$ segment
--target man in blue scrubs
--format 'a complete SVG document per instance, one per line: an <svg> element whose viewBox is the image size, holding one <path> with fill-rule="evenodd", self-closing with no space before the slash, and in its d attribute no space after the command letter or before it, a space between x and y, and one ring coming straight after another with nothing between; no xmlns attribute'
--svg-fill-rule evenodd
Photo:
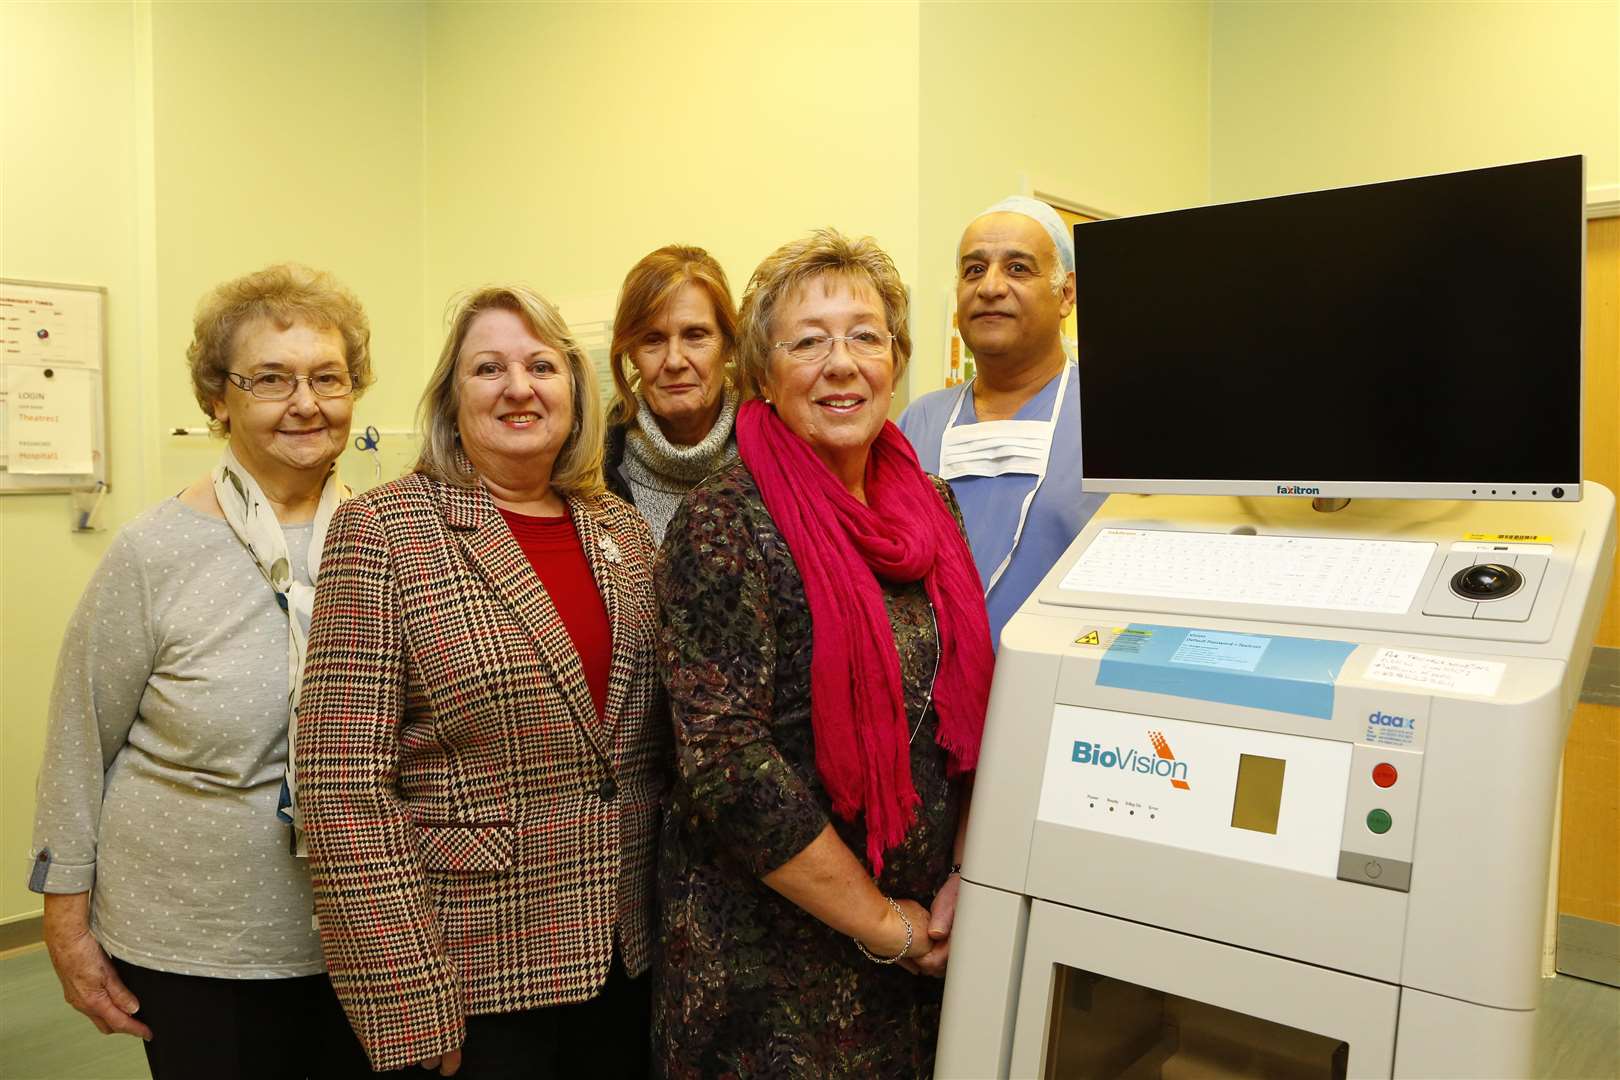
<svg viewBox="0 0 1620 1080"><path fill-rule="evenodd" d="M986 596L993 644L999 647L1002 628L1073 540L1105 496L1082 493L1078 376L1063 347L1060 325L1075 303L1073 238L1057 213L1044 202L1018 195L995 205L968 224L959 244L956 287L958 327L977 364L975 378L965 386L935 391L910 404L898 424L916 449L923 468L947 479L959 501Z"/></svg>

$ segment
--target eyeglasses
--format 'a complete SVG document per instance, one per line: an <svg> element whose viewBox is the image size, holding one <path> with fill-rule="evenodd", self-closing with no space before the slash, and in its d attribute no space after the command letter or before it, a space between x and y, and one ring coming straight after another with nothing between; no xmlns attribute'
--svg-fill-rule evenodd
<svg viewBox="0 0 1620 1080"><path fill-rule="evenodd" d="M834 342L843 342L851 356L860 359L876 359L886 354L895 336L891 333L872 330L859 330L849 335L808 335L789 341L774 342L772 347L785 350L793 360L807 363L821 361L830 355Z"/></svg>
<svg viewBox="0 0 1620 1080"><path fill-rule="evenodd" d="M353 387L347 372L333 370L304 376L278 371L266 371L253 376L246 376L233 372L225 372L226 378L235 386L262 400L282 401L292 398L296 393L299 382L306 382L315 396L323 398L340 398L352 393Z"/></svg>

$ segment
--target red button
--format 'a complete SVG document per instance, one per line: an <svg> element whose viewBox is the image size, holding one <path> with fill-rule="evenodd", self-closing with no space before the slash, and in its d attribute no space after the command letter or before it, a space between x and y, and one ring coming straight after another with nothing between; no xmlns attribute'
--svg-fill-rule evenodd
<svg viewBox="0 0 1620 1080"><path fill-rule="evenodd" d="M1386 763L1380 763L1372 770L1372 777L1375 784L1382 788L1388 788L1395 784L1398 778L1397 770L1393 765Z"/></svg>

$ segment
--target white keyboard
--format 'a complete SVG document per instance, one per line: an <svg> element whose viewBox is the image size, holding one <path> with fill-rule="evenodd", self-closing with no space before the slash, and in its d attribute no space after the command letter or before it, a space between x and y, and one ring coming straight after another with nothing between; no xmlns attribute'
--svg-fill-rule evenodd
<svg viewBox="0 0 1620 1080"><path fill-rule="evenodd" d="M1403 615L1410 610L1438 545L1428 542L1239 535L1161 530L1105 529L1098 534L1059 584L1064 591L1117 594Z"/></svg>

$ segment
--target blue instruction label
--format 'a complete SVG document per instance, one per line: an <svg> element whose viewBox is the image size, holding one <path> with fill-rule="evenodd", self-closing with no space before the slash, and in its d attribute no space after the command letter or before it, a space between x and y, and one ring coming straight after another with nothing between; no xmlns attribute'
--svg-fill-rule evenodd
<svg viewBox="0 0 1620 1080"><path fill-rule="evenodd" d="M1169 658L1170 663L1186 664L1244 672L1255 672L1272 639L1264 636L1227 633L1202 630L1189 630L1181 644Z"/></svg>
<svg viewBox="0 0 1620 1080"><path fill-rule="evenodd" d="M1097 684L1328 719L1332 716L1335 683L1344 663L1356 646L1351 643L1331 640L1245 634L1134 623L1117 637L1098 665Z"/></svg>

